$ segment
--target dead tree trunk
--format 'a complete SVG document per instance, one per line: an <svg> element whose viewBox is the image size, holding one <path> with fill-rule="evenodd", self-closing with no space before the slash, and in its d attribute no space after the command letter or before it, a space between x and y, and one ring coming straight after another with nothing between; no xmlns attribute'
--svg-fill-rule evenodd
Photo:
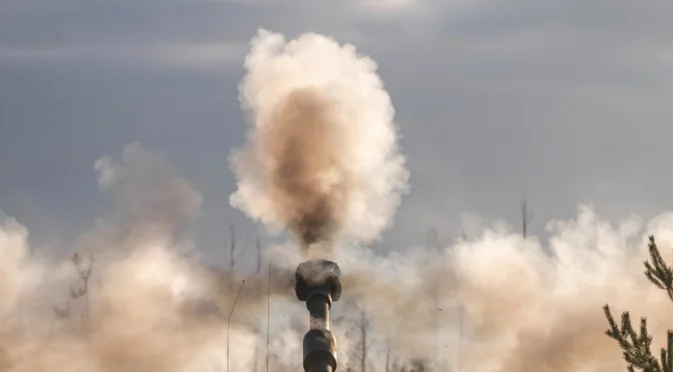
<svg viewBox="0 0 673 372"><path fill-rule="evenodd" d="M90 320L90 300L89 281L91 277L94 260L92 256L89 258L87 266L83 268L81 256L76 252L71 258L72 261L79 278L82 282L82 286L71 287L70 291L70 295L73 300L83 297L84 303L84 311L82 315L86 323L86 327L88 328Z"/></svg>
<svg viewBox="0 0 673 372"><path fill-rule="evenodd" d="M533 214L529 211L526 198L524 197L522 200L521 207L521 211L522 231L523 237L526 238L528 234L529 225L531 220L532 220Z"/></svg>
<svg viewBox="0 0 673 372"><path fill-rule="evenodd" d="M360 352L361 360L361 369L360 367L361 372L366 372L367 357L368 349L367 339L368 333L368 322L366 317L366 313L363 309L360 314L360 320L359 324L361 340L361 348Z"/></svg>
<svg viewBox="0 0 673 372"><path fill-rule="evenodd" d="M390 340L388 340L386 344L386 353L385 368L385 372L390 372L390 365L391 349Z"/></svg>
<svg viewBox="0 0 673 372"><path fill-rule="evenodd" d="M260 274L261 274L262 255L261 248L261 244L259 234L257 234L256 237L257 260L257 273Z"/></svg>
<svg viewBox="0 0 673 372"><path fill-rule="evenodd" d="M228 253L229 259L229 268L232 272L235 267L235 257L236 239L235 235L234 226L235 225L231 224L229 226L229 255Z"/></svg>

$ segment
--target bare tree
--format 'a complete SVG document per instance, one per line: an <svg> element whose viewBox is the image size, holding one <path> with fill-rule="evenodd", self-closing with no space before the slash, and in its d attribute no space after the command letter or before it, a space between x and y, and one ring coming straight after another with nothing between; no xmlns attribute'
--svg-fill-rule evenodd
<svg viewBox="0 0 673 372"><path fill-rule="evenodd" d="M360 341L359 346L360 350L359 354L360 360L360 372L366 372L368 352L368 339L369 321L365 311L361 309L358 325L360 336Z"/></svg>
<svg viewBox="0 0 673 372"><path fill-rule="evenodd" d="M533 216L532 212L529 211L526 198L525 199L525 195L522 199L521 206L521 211L522 231L523 237L526 238L528 233L528 229Z"/></svg>
<svg viewBox="0 0 673 372"><path fill-rule="evenodd" d="M234 224L230 224L228 229L229 231L229 243L227 248L226 242L222 247L229 252L227 252L229 270L232 271L235 269L237 262L238 258L246 251L249 246L250 240L247 236L242 246L239 246L237 238L235 231Z"/></svg>
<svg viewBox="0 0 673 372"><path fill-rule="evenodd" d="M230 323L238 300L242 289L245 282L245 280L242 280L237 294L232 306L229 316L227 320L227 331L226 335L227 339L226 356L226 371L229 372L229 363L230 357L229 359L230 351Z"/></svg>
<svg viewBox="0 0 673 372"><path fill-rule="evenodd" d="M427 370L426 363L425 361L420 359L415 359L417 360L412 360L410 368L410 372L424 372Z"/></svg>
<svg viewBox="0 0 673 372"><path fill-rule="evenodd" d="M436 251L440 250L441 246L439 240L437 229L433 227L427 231L427 236L428 248L433 250Z"/></svg>
<svg viewBox="0 0 673 372"><path fill-rule="evenodd" d="M269 262L268 271L267 295L267 321L266 334L267 338L266 343L266 372L269 372L269 364L270 342L270 334L271 312L271 306L270 297L272 285L271 276L271 262Z"/></svg>
<svg viewBox="0 0 673 372"><path fill-rule="evenodd" d="M266 371L268 372L269 368L269 359L270 329L270 302L271 280L271 263L269 263L268 274L267 302L267 314L266 337ZM255 353L253 371L256 372L260 370L261 359L260 354L260 345L256 343L255 349ZM257 274L261 276L261 247L259 235L258 233L256 238L257 254Z"/></svg>
<svg viewBox="0 0 673 372"><path fill-rule="evenodd" d="M70 297L74 300L83 297L84 299L84 306L85 310L82 315L88 320L90 319L90 310L89 281L91 277L94 260L93 257L90 257L86 266L83 265L83 261L81 257L78 253L74 253L71 259L76 270L79 278L82 282L82 286L74 286L70 288Z"/></svg>
<svg viewBox="0 0 673 372"><path fill-rule="evenodd" d="M386 343L386 351L385 368L385 372L390 372L390 367L391 349L390 340L388 339Z"/></svg>
<svg viewBox="0 0 673 372"><path fill-rule="evenodd" d="M345 367L345 371L352 372L356 371L361 372L366 372L369 349L371 342L369 339L369 331L370 323L366 311L357 304L353 299L348 299L344 304L346 310L344 314L333 319L333 325L347 329L348 338L354 340L358 338L359 342L355 342L350 344L348 363Z"/></svg>
<svg viewBox="0 0 673 372"><path fill-rule="evenodd" d="M463 359L462 357L463 351L464 325L464 312L465 312L464 308L461 304L458 309L459 315L459 334L457 355L457 359L456 363L459 370L462 370L462 363Z"/></svg>
<svg viewBox="0 0 673 372"><path fill-rule="evenodd" d="M235 225L231 224L229 226L229 238L230 236L229 245L229 270L233 270L235 266L235 255L234 255L236 247L236 240L234 226Z"/></svg>
<svg viewBox="0 0 673 372"><path fill-rule="evenodd" d="M70 302L66 302L66 306L65 308L61 308L54 306L53 309L56 316L61 319L66 319L70 317Z"/></svg>
<svg viewBox="0 0 673 372"><path fill-rule="evenodd" d="M461 229L460 232L461 239L465 241L468 240L468 237L464 229Z"/></svg>
<svg viewBox="0 0 673 372"><path fill-rule="evenodd" d="M259 233L257 233L256 238L256 242L257 262L257 274L261 274L262 254L261 249L261 245Z"/></svg>
<svg viewBox="0 0 673 372"><path fill-rule="evenodd" d="M434 305L432 313L434 326L435 344L435 359L437 363L439 362L440 336L440 320L441 302L440 283L435 280L428 287ZM433 254L439 254L441 249L439 238L436 228L431 228L428 232L428 245ZM432 261L428 264L432 265Z"/></svg>

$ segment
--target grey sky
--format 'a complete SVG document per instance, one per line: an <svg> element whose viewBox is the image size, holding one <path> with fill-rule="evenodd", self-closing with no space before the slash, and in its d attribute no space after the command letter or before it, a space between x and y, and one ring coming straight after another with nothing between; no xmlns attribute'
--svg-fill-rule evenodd
<svg viewBox="0 0 673 372"><path fill-rule="evenodd" d="M226 160L230 148L243 145L245 127L237 101L237 85L243 73L242 64L249 40L259 26L294 37L306 31L320 32L352 44L375 59L394 103L411 174L412 192L404 198L393 228L386 233L387 246L405 246L421 242L426 229L436 226L445 240L456 231L462 212L475 212L489 219L504 219L516 224L521 196L524 188L535 215L533 230L540 234L547 219L573 217L578 202L593 203L600 213L615 220L635 213L645 217L673 207L673 121L673 4L669 1L586 0L582 1L392 0L385 1L245 0L3 0L0 9L0 210L28 225L37 243L65 244L93 225L95 218L110 212L106 200L97 189L93 162L103 154L117 157L126 143L137 142L163 153L205 198L197 240L202 247L216 248L226 237L224 226L231 222L250 226L243 214L229 207L228 196L236 188Z"/></svg>

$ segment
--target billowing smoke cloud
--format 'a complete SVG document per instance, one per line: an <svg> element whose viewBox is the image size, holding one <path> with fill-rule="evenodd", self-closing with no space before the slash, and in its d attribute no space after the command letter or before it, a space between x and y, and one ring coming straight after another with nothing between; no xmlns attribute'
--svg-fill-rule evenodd
<svg viewBox="0 0 673 372"><path fill-rule="evenodd" d="M202 201L202 195L192 188L188 181L179 176L162 154L153 152L136 143L125 146L119 162L110 156L102 156L94 164L96 170L99 189L110 198L117 212L113 222L101 225L97 235L105 235L104 240L110 241L114 232L128 241L131 246L148 243L159 243L166 244L177 235L185 225L198 215ZM111 227L121 230L116 232L109 231ZM116 240L115 245L126 244ZM100 245L99 241L89 245Z"/></svg>
<svg viewBox="0 0 673 372"><path fill-rule="evenodd" d="M338 232L354 239L334 253L343 271L344 294L333 308L333 329L338 339L340 371L365 365L368 371L400 372L402 365L426 363L437 371L531 372L606 372L625 368L617 345L604 334L607 326L601 307L608 302L615 311L630 310L634 316L646 316L656 345L663 345L665 330L673 327L668 296L646 280L643 274L647 235L654 234L669 263L673 246L673 213L665 213L646 223L636 218L612 224L599 217L591 207L582 207L576 220L550 222L548 243L497 227L480 227L445 247L419 248L377 254L356 244L375 238L389 224L408 179L397 149L392 107L370 60L356 56L354 50L317 35L306 35L287 44L281 36L261 31L246 62L249 72L240 90L252 124L249 146L232 157L240 188L231 200L251 216L273 227L292 229L305 243L331 238ZM82 260L55 260L30 247L27 228L11 218L0 219L0 372L62 371L67 372L206 372L226 370L228 345L230 371L257 372L266 370L266 300L270 300L270 372L298 371L301 367L301 340L309 321L302 305L292 298L292 270L304 257L282 245L267 248L265 260L274 264L269 275L233 273L203 263L184 229L198 216L203 197L171 167L165 158L136 144L125 148L120 161L107 155L95 162L100 189L110 197L116 212L80 238L73 248ZM245 283L228 328L227 322L243 279Z"/></svg>
<svg viewBox="0 0 673 372"><path fill-rule="evenodd" d="M399 366L420 359L437 370L511 372L538 370L546 372L613 371L624 367L617 344L603 334L607 326L601 307L608 302L615 311L631 310L635 316L647 316L657 346L663 344L666 328L673 327L668 296L648 282L642 273L647 235L654 234L667 260L673 247L673 214L667 212L646 223L634 218L613 225L600 218L591 207L582 207L576 220L549 222L550 244L499 228L486 228L465 240L458 240L444 248L418 248L380 255L348 245L335 253L344 273L344 297L334 305L333 328L339 338L339 357L342 368L360 365L361 320L366 318L368 371L400 371ZM114 242L126 242L124 253L94 262L88 312L83 298L68 299L67 292L82 285L70 263L47 261L29 249L27 228L8 218L0 226L0 371L33 372L50 369L72 372L154 371L203 372L226 368L226 320L242 279L246 279L231 325L231 369L252 372L265 370L266 277L246 276L211 269L185 256L180 244L167 237L133 245L114 234L99 237L115 236L107 249L115 249ZM271 275L271 370L280 372L300 369L302 336L307 320L302 306L291 299L287 273L275 268ZM272 259L280 258L280 267L293 267L283 248L267 250ZM53 313L54 304L70 315L61 319Z"/></svg>
<svg viewBox="0 0 673 372"><path fill-rule="evenodd" d="M226 365L227 319L242 280L246 278L246 286L238 301L237 311L231 322L230 367L235 370L250 370L263 359L262 319L265 314L267 277L229 273L200 263L198 254L189 240L177 238L181 229L198 215L202 197L185 179L179 177L164 157L137 144L125 147L120 161L106 155L95 162L100 189L111 197L116 213L108 219L99 221L96 229L85 234L74 244L79 260L49 259L29 246L28 229L12 219L0 220L0 372L35 372L49 370L68 372L110 372L133 371L203 372L223 369ZM297 345L279 343L279 339L302 338L290 322L292 318L276 320L273 343L285 346L270 354L274 372L286 370L282 360L297 353ZM276 307L283 306L289 292L291 274L275 267L270 274L274 284L270 297Z"/></svg>
<svg viewBox="0 0 673 372"><path fill-rule="evenodd" d="M369 340L378 338L379 349L371 361L383 365L386 353L385 344L392 344L393 356L424 360L439 370L510 372L544 371L549 372L591 371L599 372L626 369L618 345L604 334L608 325L601 307L608 302L615 312L630 310L635 318L646 316L656 347L665 346L666 329L673 328L670 312L672 305L665 292L652 285L644 276L642 263L647 257L647 236L654 233L661 251L670 263L673 246L673 214L665 213L645 224L635 217L614 225L599 217L591 207L582 206L577 220L551 222L546 226L551 235L548 245L534 238L524 239L521 235L499 227L483 229L478 235L459 240L443 249L419 249L378 257L356 250L341 251L338 260L347 271L344 284L345 292L368 311L374 331L370 331Z"/></svg>
<svg viewBox="0 0 673 372"><path fill-rule="evenodd" d="M377 238L382 230L388 226L400 201L400 194L406 191L408 177L403 158L398 151L396 126L393 121L394 111L390 98L376 72L376 65L371 59L358 55L352 45L341 46L331 39L317 34L305 34L293 41L286 41L283 36L262 30L252 43L252 49L245 62L247 73L240 87L240 97L251 124L247 147L232 154L231 163L238 180L238 191L231 196L231 204L274 229L291 229L305 247L313 243L332 240L337 233L364 242Z"/></svg>

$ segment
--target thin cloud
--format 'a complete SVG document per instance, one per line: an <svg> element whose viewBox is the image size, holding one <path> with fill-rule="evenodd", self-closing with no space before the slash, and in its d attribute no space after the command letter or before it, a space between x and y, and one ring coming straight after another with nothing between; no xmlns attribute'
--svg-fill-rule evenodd
<svg viewBox="0 0 673 372"><path fill-rule="evenodd" d="M148 65L160 67L185 68L222 68L240 64L246 52L246 44L210 42L212 43L165 43L143 44L118 44L106 45L82 43L70 43L42 47L24 46L0 46L0 61L76 61L86 60L104 63L135 65Z"/></svg>

